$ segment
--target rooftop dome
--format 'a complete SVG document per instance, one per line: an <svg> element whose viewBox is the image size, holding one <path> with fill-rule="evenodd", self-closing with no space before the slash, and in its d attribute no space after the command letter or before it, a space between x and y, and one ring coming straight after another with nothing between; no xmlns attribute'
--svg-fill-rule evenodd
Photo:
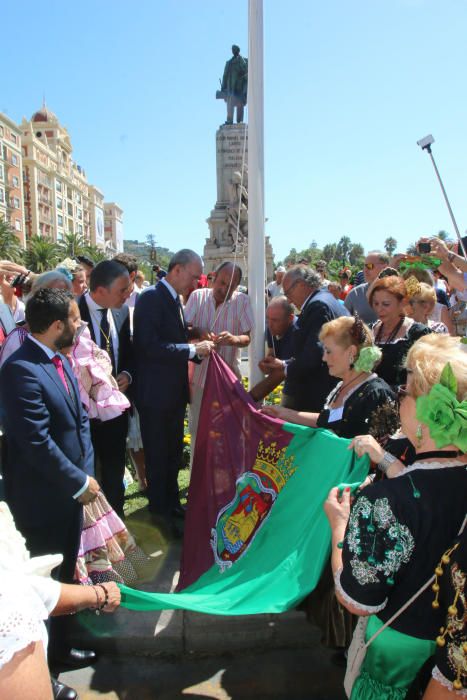
<svg viewBox="0 0 467 700"><path fill-rule="evenodd" d="M33 114L31 120L33 122L53 122L57 123L58 120L55 114L49 110L44 101L44 103L41 109Z"/></svg>

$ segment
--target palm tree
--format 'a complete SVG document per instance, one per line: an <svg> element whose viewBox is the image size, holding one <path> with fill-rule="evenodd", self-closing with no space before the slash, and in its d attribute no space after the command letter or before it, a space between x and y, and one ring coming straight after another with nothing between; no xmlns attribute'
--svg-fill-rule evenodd
<svg viewBox="0 0 467 700"><path fill-rule="evenodd" d="M87 245L83 253L91 258L94 262L96 264L108 258L104 250L96 246L91 245Z"/></svg>
<svg viewBox="0 0 467 700"><path fill-rule="evenodd" d="M59 246L50 238L38 236L34 236L29 239L25 255L25 263L28 268L37 273L41 273L54 268L61 258L61 254Z"/></svg>
<svg viewBox="0 0 467 700"><path fill-rule="evenodd" d="M397 241L394 237L389 237L385 240L384 245L385 249L389 256L392 256L397 247Z"/></svg>
<svg viewBox="0 0 467 700"><path fill-rule="evenodd" d="M7 260L18 263L23 262L24 251L18 238L10 224L6 221L0 219L0 259Z"/></svg>
<svg viewBox="0 0 467 700"><path fill-rule="evenodd" d="M85 254L87 246L87 241L83 235L78 233L69 232L64 234L58 245L61 254L65 257L74 258L78 255Z"/></svg>

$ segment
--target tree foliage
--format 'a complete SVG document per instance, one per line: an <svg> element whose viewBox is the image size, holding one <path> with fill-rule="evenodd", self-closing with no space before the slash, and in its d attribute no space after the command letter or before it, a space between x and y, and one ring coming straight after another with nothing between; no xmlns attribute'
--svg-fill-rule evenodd
<svg viewBox="0 0 467 700"><path fill-rule="evenodd" d="M78 255L82 255L86 253L88 245L87 239L81 234L74 232L69 232L64 234L61 240L57 244L61 254L65 257L74 258Z"/></svg>
<svg viewBox="0 0 467 700"><path fill-rule="evenodd" d="M23 262L25 252L14 230L8 222L0 219L0 259L7 260L18 263Z"/></svg>
<svg viewBox="0 0 467 700"><path fill-rule="evenodd" d="M322 249L317 246L316 241L312 240L309 248L298 252L296 248L292 248L289 253L284 259L283 264L285 265L296 264L300 259L305 259L310 266L313 268L318 260L325 260L328 268L327 278L337 279L339 271L344 267L350 267L353 273L362 269L364 260L364 251L363 246L359 243L353 243L348 236L344 236L336 243L327 243ZM280 260L277 264L281 264Z"/></svg>
<svg viewBox="0 0 467 700"><path fill-rule="evenodd" d="M393 255L397 247L397 241L396 239L392 237L387 237L389 238L386 238L384 243L384 247L389 256Z"/></svg>
<svg viewBox="0 0 467 700"><path fill-rule="evenodd" d="M41 273L53 269L61 258L61 252L59 246L50 238L38 236L32 236L28 241L27 248L25 254L25 263L28 268L37 273Z"/></svg>

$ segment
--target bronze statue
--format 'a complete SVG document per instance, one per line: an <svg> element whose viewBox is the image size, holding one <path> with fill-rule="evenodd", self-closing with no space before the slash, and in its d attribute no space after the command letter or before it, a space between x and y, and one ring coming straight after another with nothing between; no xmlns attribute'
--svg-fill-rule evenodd
<svg viewBox="0 0 467 700"><path fill-rule="evenodd" d="M232 50L233 57L226 62L221 86L221 90L216 92L216 99L224 99L227 103L227 119L225 124L233 124L234 110L236 107L236 119L237 123L242 123L243 119L244 107L247 102L248 60L240 55L240 47L233 45Z"/></svg>

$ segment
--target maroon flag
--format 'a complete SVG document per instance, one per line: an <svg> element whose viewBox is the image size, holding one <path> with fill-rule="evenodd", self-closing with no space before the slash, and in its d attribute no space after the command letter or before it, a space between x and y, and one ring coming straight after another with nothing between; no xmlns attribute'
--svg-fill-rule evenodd
<svg viewBox="0 0 467 700"><path fill-rule="evenodd" d="M180 576L178 590L184 589L195 581L214 564L218 556L213 529L222 511L235 498L237 480L247 471L253 470L259 449L264 445L264 449L274 449L279 452L288 445L293 436L282 430L283 421L276 420L259 413L249 395L245 391L241 383L220 356L214 353L210 356L202 403L189 490ZM262 520L269 510L277 488L268 478L268 474L252 475L252 481L241 490L236 508L245 515L254 510L256 521L248 533L249 543ZM225 557L228 565L229 552L219 555ZM247 526L244 516L242 522Z"/></svg>

